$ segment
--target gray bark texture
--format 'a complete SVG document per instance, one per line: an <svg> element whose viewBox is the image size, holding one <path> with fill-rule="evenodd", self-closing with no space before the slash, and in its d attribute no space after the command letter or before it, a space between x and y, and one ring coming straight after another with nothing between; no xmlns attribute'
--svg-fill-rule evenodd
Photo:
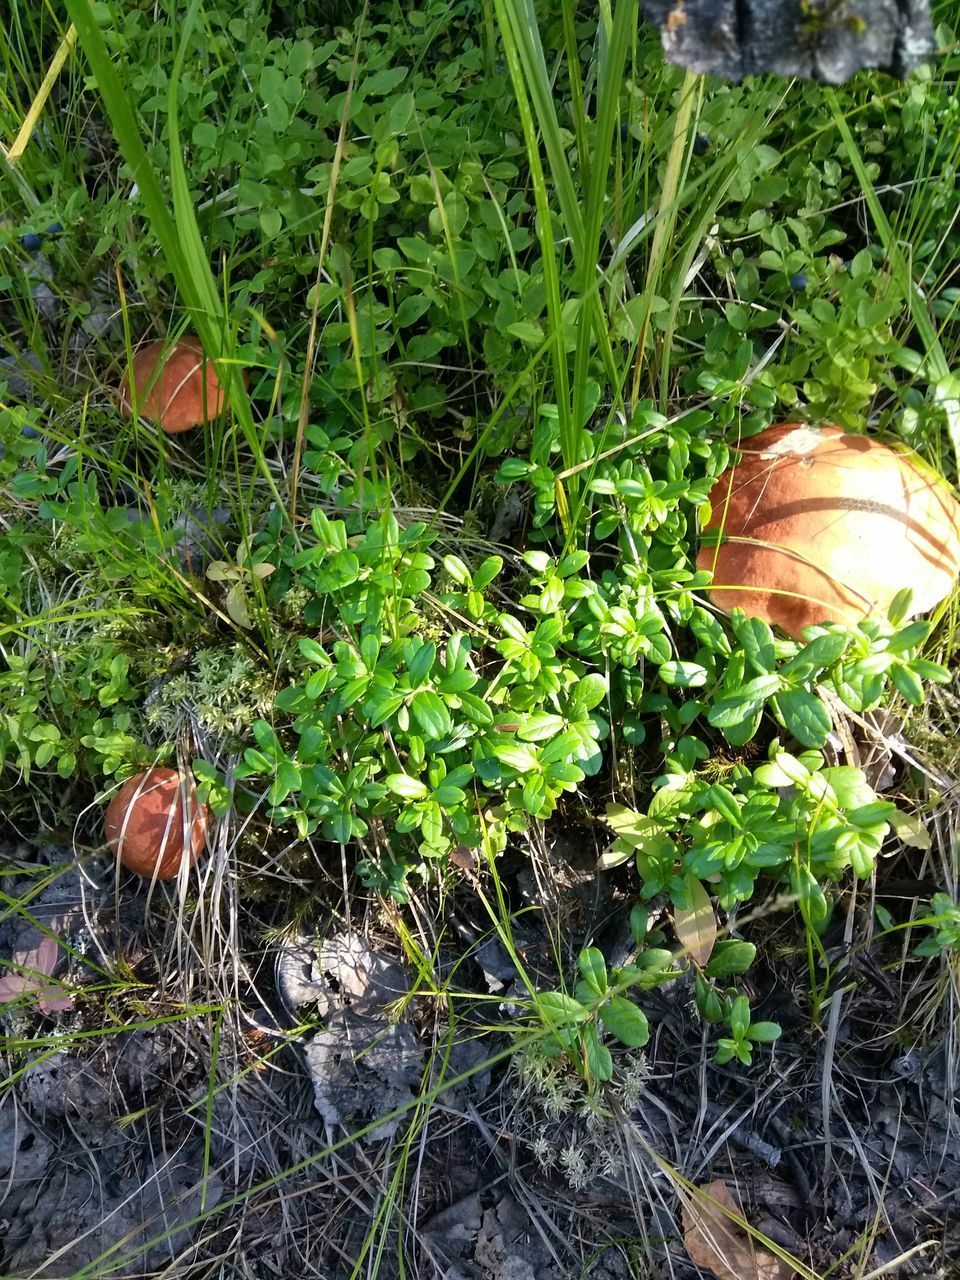
<svg viewBox="0 0 960 1280"><path fill-rule="evenodd" d="M645 17L659 28L666 59L696 72L716 75L737 82L746 76L767 73L839 85L863 68L878 68L902 78L931 55L935 47L929 0L640 0Z"/></svg>

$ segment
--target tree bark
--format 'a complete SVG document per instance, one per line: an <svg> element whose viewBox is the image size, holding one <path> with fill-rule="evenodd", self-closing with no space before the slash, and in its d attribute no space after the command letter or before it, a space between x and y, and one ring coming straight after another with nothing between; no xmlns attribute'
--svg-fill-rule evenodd
<svg viewBox="0 0 960 1280"><path fill-rule="evenodd" d="M929 0L640 0L646 18L659 27L666 60L694 71L713 74L736 82L749 75L769 73L838 85L863 68L879 68L901 78L929 57L935 47Z"/></svg>

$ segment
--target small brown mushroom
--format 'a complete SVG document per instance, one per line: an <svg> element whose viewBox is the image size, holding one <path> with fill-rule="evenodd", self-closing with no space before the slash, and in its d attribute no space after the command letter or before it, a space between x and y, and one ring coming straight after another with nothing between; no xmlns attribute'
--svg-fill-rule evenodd
<svg viewBox="0 0 960 1280"><path fill-rule="evenodd" d="M150 342L134 353L131 370L126 371L121 383L119 395L120 408L125 417L131 417L133 410L130 376L136 389L137 409L140 416L156 423L167 434L180 433L216 419L226 407L226 397L212 362L205 357L200 340L191 336L184 336L171 344L161 341Z"/></svg>
<svg viewBox="0 0 960 1280"><path fill-rule="evenodd" d="M206 807L199 804L192 779L172 768L156 766L127 780L108 806L104 821L106 840L125 867L147 878L170 879L177 875L184 859L185 843L188 864L193 865L205 847L209 814Z"/></svg>
<svg viewBox="0 0 960 1280"><path fill-rule="evenodd" d="M915 455L898 452L874 440L829 426L819 428L790 423L771 427L742 443L740 460L719 478L710 493L711 515L705 531L716 531L713 538L705 537L697 558L698 567L713 570L712 601L725 612L738 607L800 639L807 625L833 621L856 622L868 616L884 615L901 589L912 588L911 615L929 610L949 594L960 573L960 506L945 481Z"/></svg>

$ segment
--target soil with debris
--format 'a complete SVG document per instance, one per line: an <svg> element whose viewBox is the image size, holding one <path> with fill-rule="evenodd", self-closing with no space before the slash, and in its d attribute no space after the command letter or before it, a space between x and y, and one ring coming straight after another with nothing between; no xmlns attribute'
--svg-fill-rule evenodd
<svg viewBox="0 0 960 1280"><path fill-rule="evenodd" d="M0 958L17 964L55 938L57 955L3 1010L7 1071L0 1097L0 1274L12 1277L195 1275L254 1277L418 1274L453 1280L547 1280L702 1276L685 1249L681 1199L667 1165L698 1187L720 1178L734 1189L749 1224L817 1272L944 1277L960 1273L960 1135L954 1099L957 1064L952 977L937 961L915 959L897 943L869 941L870 902L853 903L855 948L843 943L843 919L824 942L832 973L816 970L822 1005L814 1017L798 918L770 918L753 981L756 1016L778 1020L785 1034L749 1068L715 1066L685 977L643 998L653 1033L646 1052L616 1050L617 1076L601 1096L589 1098L567 1071L512 1047L505 1030L525 992L507 952L484 925L473 873L464 873L445 904L450 927L433 960L438 974L455 972L457 1015L403 964L384 912L371 901L362 921L293 930L282 906L259 906L219 942L242 976L229 992L189 955L214 928L202 911L180 923L173 891L154 894L93 858L78 865L65 847L12 844L0 849L7 906L0 922ZM554 939L562 937L568 971L588 940L614 964L624 960L623 922L634 887L626 870L598 873L595 835L572 827L502 861L524 965L545 987L557 985ZM894 920L906 920L926 881L907 875L894 855L877 891Z"/></svg>

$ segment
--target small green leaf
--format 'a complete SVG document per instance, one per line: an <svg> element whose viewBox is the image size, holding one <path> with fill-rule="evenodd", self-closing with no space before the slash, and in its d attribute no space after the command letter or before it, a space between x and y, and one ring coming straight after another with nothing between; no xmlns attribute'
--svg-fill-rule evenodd
<svg viewBox="0 0 960 1280"><path fill-rule="evenodd" d="M415 720L428 739L437 739L450 732L452 726L448 711L438 695L428 690L421 690L412 697L410 706Z"/></svg>
<svg viewBox="0 0 960 1280"><path fill-rule="evenodd" d="M888 610L888 617L891 623L896 626L908 616L914 590L910 587L905 587L896 594Z"/></svg>
<svg viewBox="0 0 960 1280"><path fill-rule="evenodd" d="M697 663L678 661L671 661L660 665L659 674L664 683L674 687L687 688L701 687L706 684L708 677L707 669Z"/></svg>
<svg viewBox="0 0 960 1280"><path fill-rule="evenodd" d="M506 326L506 332L511 336L516 338L525 345L536 346L541 344L544 339L543 331L539 325L529 321L516 321Z"/></svg>
<svg viewBox="0 0 960 1280"><path fill-rule="evenodd" d="M774 635L769 625L759 618L745 617L742 621L736 618L734 622L734 629L750 664L759 675L764 675L773 671L776 664L776 655Z"/></svg>
<svg viewBox="0 0 960 1280"><path fill-rule="evenodd" d="M754 779L765 787L776 788L805 784L810 776L810 772L802 762L789 753L778 750L769 763L759 766L754 772Z"/></svg>
<svg viewBox="0 0 960 1280"><path fill-rule="evenodd" d="M711 977L724 977L741 974L747 971L755 960L756 948L753 944L735 939L724 939L717 942L714 952L705 970L706 974Z"/></svg>
<svg viewBox="0 0 960 1280"><path fill-rule="evenodd" d="M807 920L814 926L825 922L828 912L828 904L822 888L816 878L805 865L794 868L793 881L794 891L797 893L802 913Z"/></svg>
<svg viewBox="0 0 960 1280"><path fill-rule="evenodd" d="M446 555L443 559L443 566L449 576L460 585L467 586L471 585L471 578L470 571L460 557L453 555Z"/></svg>
<svg viewBox="0 0 960 1280"><path fill-rule="evenodd" d="M473 576L474 585L478 590L482 591L499 575L503 568L503 560L501 556L494 555L486 558L477 569Z"/></svg>
<svg viewBox="0 0 960 1280"><path fill-rule="evenodd" d="M386 779L386 785L393 794L409 800L417 800L425 798L429 792L427 786L419 779L401 773L389 775Z"/></svg>
<svg viewBox="0 0 960 1280"><path fill-rule="evenodd" d="M697 965L705 965L711 956L717 937L717 922L711 899L698 877L688 873L684 878L685 893L690 905L684 908L677 908L674 912L674 927L679 941L684 950Z"/></svg>
<svg viewBox="0 0 960 1280"><path fill-rule="evenodd" d="M583 1041L587 1063L590 1072L596 1080L602 1083L608 1082L613 1077L613 1063L612 1056L608 1048L600 1042L596 1025L592 1023L583 1028Z"/></svg>
<svg viewBox="0 0 960 1280"><path fill-rule="evenodd" d="M562 716L546 713L537 713L523 719L517 732L517 736L523 741L537 742L552 738L563 730L565 722Z"/></svg>
<svg viewBox="0 0 960 1280"><path fill-rule="evenodd" d="M589 947L582 950L579 955L577 963L580 972L586 984L595 996L602 996L606 993L608 985L606 966L603 954L596 948Z"/></svg>
<svg viewBox="0 0 960 1280"><path fill-rule="evenodd" d="M923 685L921 681L909 665L901 662L895 662L891 667L889 673L891 681L906 701L912 706L922 706L924 699Z"/></svg>
<svg viewBox="0 0 960 1280"><path fill-rule="evenodd" d="M245 584L241 581L234 584L228 592L225 601L226 610L231 619L239 626L245 629L253 628L253 623L248 604Z"/></svg>
<svg viewBox="0 0 960 1280"><path fill-rule="evenodd" d="M391 134L401 134L405 131L413 115L414 107L414 93L405 93L400 95L392 102L388 116L388 123Z"/></svg>
<svg viewBox="0 0 960 1280"><path fill-rule="evenodd" d="M301 637L299 644L299 648L301 655L309 661L319 664L324 664L329 662L329 658L326 652L320 644L315 640L309 637Z"/></svg>
<svg viewBox="0 0 960 1280"><path fill-rule="evenodd" d="M522 774L538 769L539 765L536 756L524 748L517 746L504 746L495 748L494 753L497 759L511 768Z"/></svg>
<svg viewBox="0 0 960 1280"><path fill-rule="evenodd" d="M572 997L562 992L546 992L538 996L538 1008L543 1021L548 1027L556 1028L582 1022L588 1017L588 1010Z"/></svg>
<svg viewBox="0 0 960 1280"><path fill-rule="evenodd" d="M426 679L435 661L436 655L436 645L432 642L421 644L414 655L408 661L407 666L411 680L418 683Z"/></svg>
<svg viewBox="0 0 960 1280"><path fill-rule="evenodd" d="M925 825L916 817L899 809L894 809L889 818L890 824L896 834L904 845L926 851L931 848L931 836Z"/></svg>
<svg viewBox="0 0 960 1280"><path fill-rule="evenodd" d="M645 939L649 928L649 917L647 911L640 903L636 903L631 910L629 920L632 937L637 946L641 946Z"/></svg>
<svg viewBox="0 0 960 1280"><path fill-rule="evenodd" d="M695 983L695 1001L697 1008L706 1021L712 1024L718 1024L723 1018L723 1006L720 996L711 983L707 983L698 972Z"/></svg>
<svg viewBox="0 0 960 1280"><path fill-rule="evenodd" d="M741 810L735 796L725 787L719 784L712 784L706 791L704 798L709 807L718 813L735 828L739 828L742 820Z"/></svg>
<svg viewBox="0 0 960 1280"><path fill-rule="evenodd" d="M718 1041L715 1053L715 1062L719 1065L724 1065L732 1060L737 1053L737 1046L736 1042L727 1038L722 1038Z"/></svg>
<svg viewBox="0 0 960 1280"><path fill-rule="evenodd" d="M770 1043L779 1038L782 1033L781 1025L771 1021L761 1021L750 1024L747 1035L750 1040L759 1043Z"/></svg>
<svg viewBox="0 0 960 1280"><path fill-rule="evenodd" d="M589 710L600 704L607 697L607 683L604 677L598 673L594 672L583 677L574 687L572 699L576 706Z"/></svg>
<svg viewBox="0 0 960 1280"><path fill-rule="evenodd" d="M800 689L790 689L777 694L773 699L773 704L788 732L803 745L809 747L818 747L824 745L832 727L831 718L823 702L815 695Z"/></svg>
<svg viewBox="0 0 960 1280"><path fill-rule="evenodd" d="M600 1008L600 1017L604 1025L616 1038L629 1047L640 1048L646 1044L649 1038L649 1026L646 1016L633 1002L623 996L614 996Z"/></svg>
<svg viewBox="0 0 960 1280"><path fill-rule="evenodd" d="M767 698L775 694L781 687L782 683L778 675L758 676L746 684L736 692L717 700L708 713L708 720L715 727L723 729L735 727L748 719L761 709Z"/></svg>
<svg viewBox="0 0 960 1280"><path fill-rule="evenodd" d="M729 1018L729 1023L734 1040L741 1040L746 1036L750 1023L750 1009L749 1002L746 996L740 995L734 999Z"/></svg>
<svg viewBox="0 0 960 1280"><path fill-rule="evenodd" d="M850 642L850 637L843 632L832 632L813 639L792 659L780 668L780 675L798 682L808 680L820 672L832 666L841 659Z"/></svg>

